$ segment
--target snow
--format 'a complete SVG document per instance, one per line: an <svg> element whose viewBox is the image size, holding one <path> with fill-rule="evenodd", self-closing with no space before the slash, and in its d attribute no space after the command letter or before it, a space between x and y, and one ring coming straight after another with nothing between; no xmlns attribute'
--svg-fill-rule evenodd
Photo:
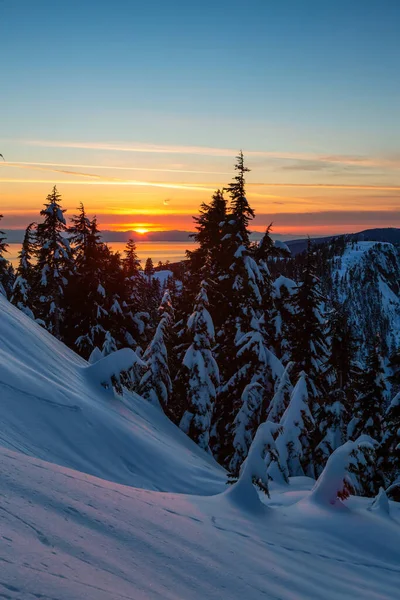
<svg viewBox="0 0 400 600"><path fill-rule="evenodd" d="M390 516L384 510L385 498L377 500L377 510L371 510L371 499L349 497L342 511L307 500L314 481L305 477L291 478L289 485L270 484L270 500L262 491L251 505L226 486L226 473L161 413L137 395L125 393L122 397L105 390L90 374L97 365L118 360L111 355L90 366L4 299L0 300L0 598L14 600L244 600L335 600L339 599L390 600L397 598L400 578L400 505L389 500Z"/></svg>
<svg viewBox="0 0 400 600"><path fill-rule="evenodd" d="M90 365L5 300L0 297L0 445L37 458L118 483L162 491L202 493L206 481L214 492L218 492L226 479L222 469L169 421L165 415L135 394L125 394L123 398L102 387L99 365L110 366L109 361L114 361L113 354Z"/></svg>
<svg viewBox="0 0 400 600"><path fill-rule="evenodd" d="M396 521L386 519L368 510L369 502L351 498L348 510L336 512L301 502L308 494L302 481L289 492L273 494L268 510L244 511L227 493L209 498L152 492L114 484L4 449L0 453L0 531L0 594L7 599L35 600L39 598L63 600L201 600L257 600L264 598L271 600L355 600L393 600L397 597L400 574L399 523L400 513L394 502L390 505Z"/></svg>

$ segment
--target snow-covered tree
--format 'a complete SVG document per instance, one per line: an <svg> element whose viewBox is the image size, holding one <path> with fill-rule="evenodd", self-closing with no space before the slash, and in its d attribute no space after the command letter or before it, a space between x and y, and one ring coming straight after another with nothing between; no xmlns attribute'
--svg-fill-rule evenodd
<svg viewBox="0 0 400 600"><path fill-rule="evenodd" d="M88 221L83 205L78 215L73 217L73 226L70 232L74 244L75 266L67 292L68 311L71 315L66 328L66 342L81 354L84 358L88 358L96 347L103 348L106 333L109 329L109 299L106 291L107 283L106 265L107 249L101 238L96 217Z"/></svg>
<svg viewBox="0 0 400 600"><path fill-rule="evenodd" d="M249 450L247 457L241 466L238 480L227 493L238 502L250 508L256 507L260 503L253 485L257 486L261 490L269 496L269 479L266 466L270 459L269 455L274 457L274 463L278 465L279 457L279 452L275 443L274 436L278 429L278 425L271 422L266 422L259 425Z"/></svg>
<svg viewBox="0 0 400 600"><path fill-rule="evenodd" d="M275 386L275 393L268 407L267 412L268 420L278 423L285 411L290 401L290 398L293 391L293 387L290 380L290 376L294 363L290 361L286 366L284 371Z"/></svg>
<svg viewBox="0 0 400 600"><path fill-rule="evenodd" d="M383 427L383 437L378 452L378 462L379 468L382 472L383 478L386 485L390 485L400 479L400 391L392 400L384 416Z"/></svg>
<svg viewBox="0 0 400 600"><path fill-rule="evenodd" d="M251 420L246 426L249 430L248 434L252 439L260 423L266 419L267 409L274 393L274 387L277 380L283 375L284 367L277 357L267 347L265 333L263 329L263 319L252 318L250 325L250 330L237 339L237 346L236 359L237 371L233 374L225 385L221 386L218 404L225 408L225 412L220 411L219 417L220 421L219 426L221 439L219 455L219 459L229 464L235 453L233 442L236 432L236 427L242 425L234 418L241 411L243 399L242 393L246 386L256 383L260 384L259 394L262 390L262 398L257 421ZM229 434L222 443L223 437L224 433Z"/></svg>
<svg viewBox="0 0 400 600"><path fill-rule="evenodd" d="M233 455L229 463L229 470L234 476L238 474L240 467L247 456L250 447L254 438L256 432L261 422L261 418L263 403L265 396L265 390L261 384L257 383L251 383L244 388L241 399L242 405L233 422Z"/></svg>
<svg viewBox="0 0 400 600"><path fill-rule="evenodd" d="M216 396L216 387L219 382L219 374L218 367L212 352L212 345L214 341L214 326L208 308L208 300L205 281L203 281L195 304L194 311L188 320L187 327L191 340L191 344L184 355L183 364L184 375L187 383L186 394L186 408L180 423L180 428L192 438L203 449L208 451L212 411Z"/></svg>
<svg viewBox="0 0 400 600"><path fill-rule="evenodd" d="M291 395L289 404L279 423L281 430L277 438L276 443L280 459L280 464L283 470L284 478L291 476L299 476L306 475L313 476L314 472L312 463L311 452L311 440L315 425L309 404L309 389L310 383L306 374L302 371ZM277 467L275 463L272 463L269 470L270 475L273 479L278 481L282 479L282 474Z"/></svg>
<svg viewBox="0 0 400 600"><path fill-rule="evenodd" d="M309 240L305 266L301 277L302 279L293 297L294 317L292 321L291 342L291 358L295 363L295 373L305 371L313 380L316 385L319 383L328 351L326 344L325 322L322 312L323 297L320 288L318 279L315 273L315 260L311 243Z"/></svg>
<svg viewBox="0 0 400 600"><path fill-rule="evenodd" d="M347 403L345 392L339 389L334 389L327 394L322 400L317 408L315 418L317 426L317 431L315 437L318 442L314 451L314 456L315 470L316 474L320 474L324 467L328 458L336 449L344 444L347 438L347 427L348 419L346 407Z"/></svg>
<svg viewBox="0 0 400 600"><path fill-rule="evenodd" d="M10 281L10 264L3 254L7 252L8 243L7 245L6 240L5 232L0 230L0 293L8 297L10 289L10 283L12 287L13 282ZM0 222L3 217L3 215L0 215Z"/></svg>
<svg viewBox="0 0 400 600"><path fill-rule="evenodd" d="M60 203L61 197L55 185L52 192L48 195L43 209L40 214L44 219L37 227L37 263L35 267L37 278L36 292L37 296L36 306L38 315L49 331L56 337L61 338L61 327L64 317L64 296L72 266L71 252L69 242L65 235L67 230L64 212Z"/></svg>
<svg viewBox="0 0 400 600"><path fill-rule="evenodd" d="M173 323L173 309L168 291L165 291L159 310L161 317L152 340L143 355L143 360L146 365L146 370L140 382L138 393L150 402L156 406L167 407L172 391L172 384L169 369L166 342Z"/></svg>
<svg viewBox="0 0 400 600"><path fill-rule="evenodd" d="M375 442L367 436L362 436L354 441L348 441L343 445L336 449L329 458L325 467L318 479L309 497L309 500L322 504L338 505L351 494L365 492L363 484L360 480L362 473L373 464L375 453Z"/></svg>
<svg viewBox="0 0 400 600"><path fill-rule="evenodd" d="M34 318L34 295L33 291L35 270L32 261L36 247L36 233L35 231L36 223L31 223L26 229L21 250L19 253L19 262L17 270L11 298L11 302L31 318Z"/></svg>
<svg viewBox="0 0 400 600"><path fill-rule="evenodd" d="M380 441L382 436L382 426L386 405L386 400L387 392L385 380L385 371L382 357L379 350L378 343L376 342L371 345L369 349L364 372L363 371L361 382L361 389L354 406L354 416L349 425L348 434L352 439L356 438L362 434L368 435L375 440Z"/></svg>

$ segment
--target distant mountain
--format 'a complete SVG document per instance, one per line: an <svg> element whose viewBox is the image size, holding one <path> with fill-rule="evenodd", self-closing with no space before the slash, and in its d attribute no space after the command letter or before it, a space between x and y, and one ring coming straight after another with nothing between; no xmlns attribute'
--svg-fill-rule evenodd
<svg viewBox="0 0 400 600"><path fill-rule="evenodd" d="M329 242L334 239L345 237L348 241L375 241L388 242L394 244L400 244L400 228L376 228L374 229L370 229L355 233L338 235L318 238L311 238L311 241L316 245L320 245ZM307 247L308 239L294 239L286 242L291 251L292 255L298 254L304 251Z"/></svg>

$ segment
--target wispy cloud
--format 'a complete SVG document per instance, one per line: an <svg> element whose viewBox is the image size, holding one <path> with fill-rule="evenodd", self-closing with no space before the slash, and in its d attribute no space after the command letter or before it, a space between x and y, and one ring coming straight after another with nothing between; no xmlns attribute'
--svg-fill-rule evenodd
<svg viewBox="0 0 400 600"><path fill-rule="evenodd" d="M233 158L237 153L237 149L200 146L186 146L150 144L135 142L127 144L104 142L61 141L45 140L14 140L12 141L34 146L61 148L87 149L101 151L111 151L135 153L186 155L196 155L226 157ZM335 164L396 169L400 169L400 159L398 155L378 157L335 154L322 154L290 152L255 150L242 148L247 157L254 157L287 160L310 161Z"/></svg>
<svg viewBox="0 0 400 600"><path fill-rule="evenodd" d="M15 161L11 162L6 162L4 166L28 168L38 167L36 168L53 167L67 167L71 168L104 170L129 171L158 172L166 173L197 174L220 175L231 175L231 172L210 171L204 170L192 170L180 168L158 168L122 166L98 165L94 165L70 163L37 162L28 161ZM64 173L69 171L60 171ZM42 169L46 171L50 169Z"/></svg>

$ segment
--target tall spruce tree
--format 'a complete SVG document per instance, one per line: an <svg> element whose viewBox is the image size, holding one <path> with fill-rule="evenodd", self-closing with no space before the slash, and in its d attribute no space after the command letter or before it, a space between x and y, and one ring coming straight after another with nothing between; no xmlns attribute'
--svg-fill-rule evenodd
<svg viewBox="0 0 400 600"><path fill-rule="evenodd" d="M35 270L32 260L36 250L36 223L32 222L26 229L21 249L19 253L19 262L17 270L11 298L11 302L23 312L34 319L34 278Z"/></svg>
<svg viewBox="0 0 400 600"><path fill-rule="evenodd" d="M315 260L312 245L309 239L307 249L305 265L301 277L301 282L297 287L296 292L293 298L294 312L291 330L291 360L295 362L294 374L304 371L317 385L322 383L323 366L327 357L325 322L321 310L323 302L323 297L319 285L319 281L315 273L314 264Z"/></svg>
<svg viewBox="0 0 400 600"><path fill-rule="evenodd" d="M138 391L138 393L155 406L160 406L165 410L168 405L169 399L172 393L172 384L169 370L168 359L168 354L166 346L166 341L173 325L174 313L169 293L167 290L163 296L161 304L159 308L160 319L153 338L143 355L143 359L146 365L146 369L141 379Z"/></svg>
<svg viewBox="0 0 400 600"><path fill-rule="evenodd" d="M0 230L0 291L3 295L7 296L7 289L6 291L7 286L8 268L9 263L3 254L7 252L8 243L7 245L6 240L5 232ZM0 215L0 222L3 217L3 215Z"/></svg>
<svg viewBox="0 0 400 600"><path fill-rule="evenodd" d="M70 316L67 331L66 343L79 352L87 360L97 346L100 350L103 346L107 327L108 314L105 267L107 251L101 239L96 217L91 220L87 218L84 208L82 206L78 215L73 217L71 231L74 248L76 263L71 283L68 287L68 309Z"/></svg>
<svg viewBox="0 0 400 600"><path fill-rule="evenodd" d="M65 290L72 270L72 260L69 242L66 236L67 228L64 216L65 211L60 205L61 197L55 185L52 191L47 197L44 207L40 213L44 220L37 227L37 262L35 267L37 280L36 289L36 303L38 315L45 326L55 337L62 339L62 324L65 316L64 303Z"/></svg>
<svg viewBox="0 0 400 600"><path fill-rule="evenodd" d="M146 303L146 281L141 272L141 264L137 254L136 245L133 239L129 239L125 248L122 260L122 267L125 280L125 298L122 305L122 309L125 315L126 323L125 339L128 346L136 350L140 346L146 343L150 317Z"/></svg>
<svg viewBox="0 0 400 600"><path fill-rule="evenodd" d="M383 436L382 441L378 450L378 464L386 487L395 483L400 483L400 392L393 399L384 415L383 430Z"/></svg>
<svg viewBox="0 0 400 600"><path fill-rule="evenodd" d="M349 425L349 435L353 440L363 434L366 434L378 442L381 442L382 432L382 427L387 401L386 403L387 390L385 380L385 371L383 361L379 347L379 338L372 342L368 350L364 371L362 375L360 387L360 392L357 397L354 407L354 416Z"/></svg>
<svg viewBox="0 0 400 600"><path fill-rule="evenodd" d="M214 326L208 308L207 286L205 281L203 281L195 303L194 310L187 323L187 328L191 343L184 356L181 375L187 383L186 392L186 408L180 423L180 428L186 433L201 447L205 450L209 450L209 442L212 412L216 397L216 388L219 382L219 373L217 364L213 356L212 347L214 340Z"/></svg>

